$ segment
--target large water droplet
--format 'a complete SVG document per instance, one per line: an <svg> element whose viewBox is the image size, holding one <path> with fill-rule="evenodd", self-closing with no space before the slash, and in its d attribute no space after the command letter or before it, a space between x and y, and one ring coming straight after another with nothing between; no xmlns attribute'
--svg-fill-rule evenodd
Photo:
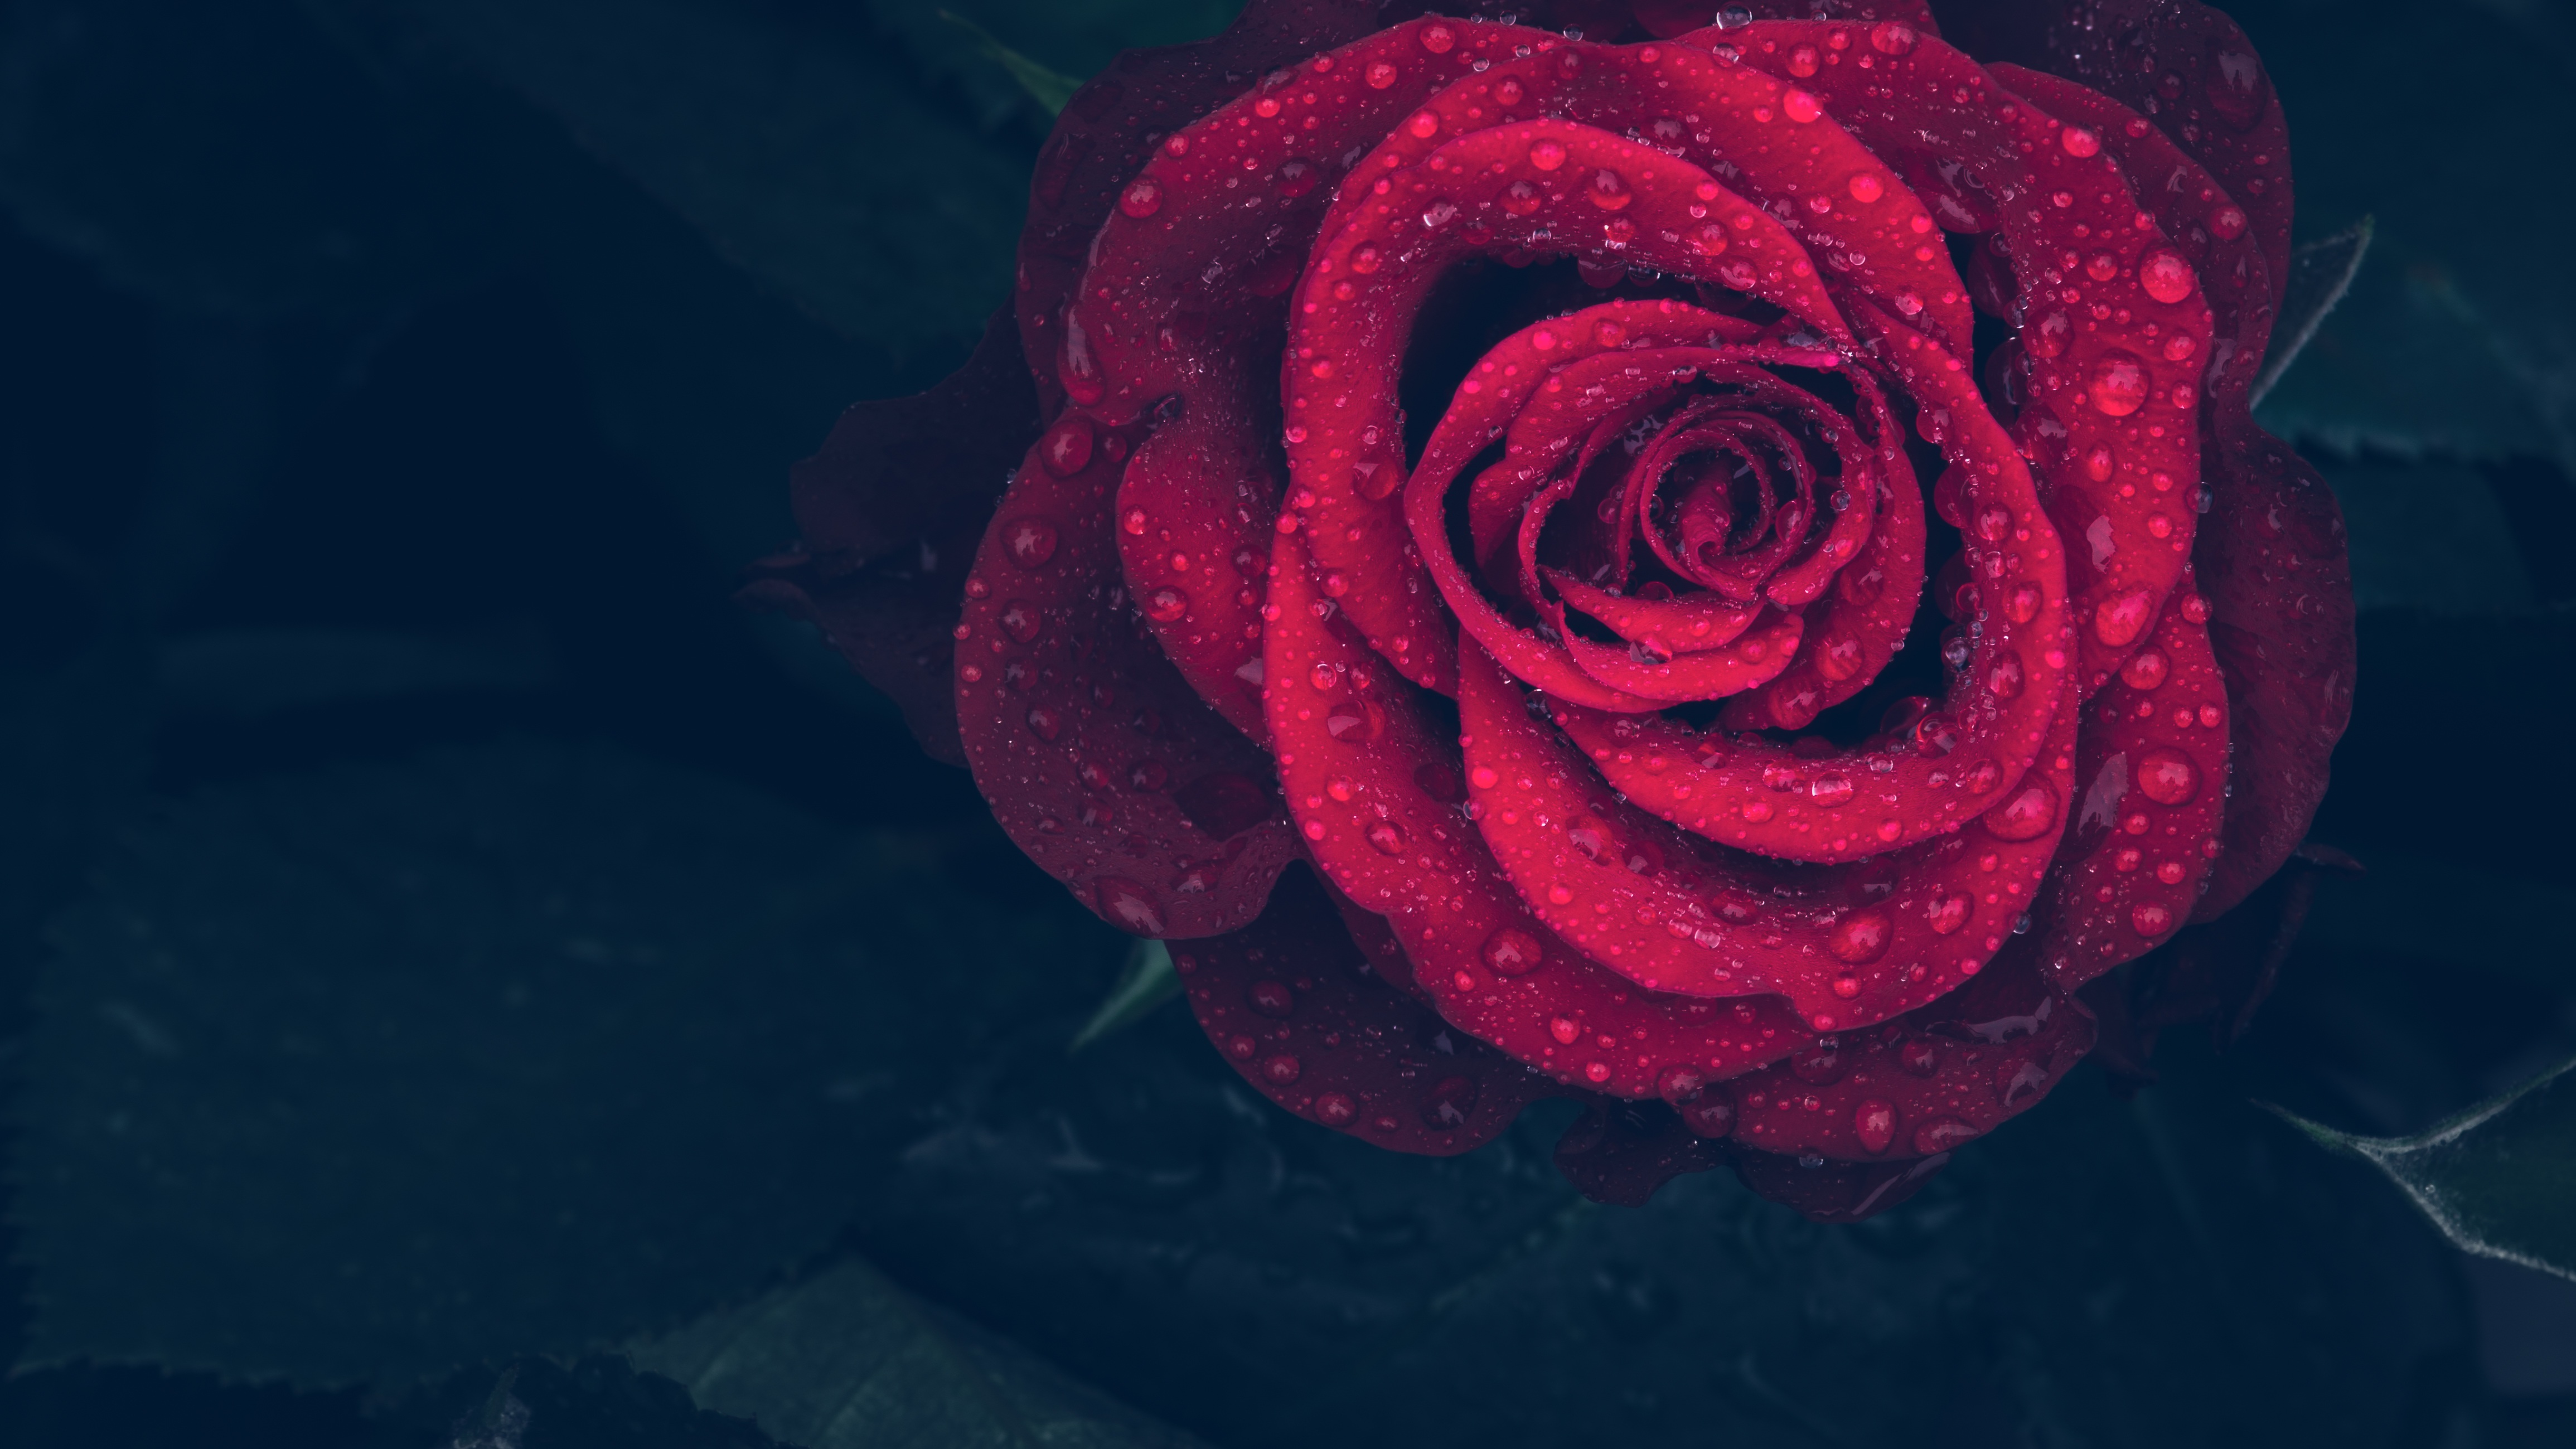
<svg viewBox="0 0 2576 1449"><path fill-rule="evenodd" d="M1893 921L1883 909L1871 908L1852 912L1834 927L1828 939L1828 948L1835 958L1848 964L1859 965L1876 960L1886 952L1894 934Z"/></svg>
<svg viewBox="0 0 2576 1449"><path fill-rule="evenodd" d="M1480 949L1480 956L1486 966L1501 975L1518 976L1534 970L1543 963L1544 949L1539 939L1531 933L1516 927L1506 926L1490 934Z"/></svg>
<svg viewBox="0 0 2576 1449"><path fill-rule="evenodd" d="M1264 1016L1276 1019L1288 1019L1295 1012L1295 998L1291 989L1283 982L1273 979L1265 979L1254 983L1247 992L1246 1000L1251 1009Z"/></svg>
<svg viewBox="0 0 2576 1449"><path fill-rule="evenodd" d="M1893 1141L1898 1121L1896 1109L1885 1101L1869 1100L1863 1102L1855 1109L1853 1121L1855 1133L1864 1149L1873 1155L1883 1153Z"/></svg>
<svg viewBox="0 0 2576 1449"><path fill-rule="evenodd" d="M2102 601L2096 608L2093 626L2096 637L2105 645L2122 648L2138 639L2152 620L2155 602L2149 592L2142 588L2124 592Z"/></svg>
<svg viewBox="0 0 2576 1449"><path fill-rule="evenodd" d="M2014 841L2033 839L2047 832L2057 820L2058 806L2055 791L2045 781L2025 779L2024 783L2003 802L1987 812L1983 818L1986 829L2000 839Z"/></svg>
<svg viewBox="0 0 2576 1449"><path fill-rule="evenodd" d="M2135 412L2146 402L2150 386L2150 375L2145 363L2132 354L2115 349L2106 352L2095 362L2091 377L2094 407L2108 416L2123 417Z"/></svg>
<svg viewBox="0 0 2576 1449"><path fill-rule="evenodd" d="M2196 276L2189 262L2180 253L2169 248L2159 248L2148 253L2139 264L2140 285L2156 300L2168 304L2181 302L2190 296L2196 287ZM2188 356L2191 348L2186 345L2181 356Z"/></svg>
<svg viewBox="0 0 2576 1449"><path fill-rule="evenodd" d="M2170 806L2186 804L2196 796L2200 782L2200 772L2194 761L2179 749L2166 746L2154 749L2141 756L2137 765L2137 784L2141 791L2158 803Z"/></svg>

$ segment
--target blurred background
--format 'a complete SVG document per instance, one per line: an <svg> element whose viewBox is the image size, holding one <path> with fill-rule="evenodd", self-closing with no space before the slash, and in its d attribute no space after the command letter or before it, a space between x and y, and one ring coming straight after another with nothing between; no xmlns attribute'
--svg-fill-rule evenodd
<svg viewBox="0 0 2576 1449"><path fill-rule="evenodd" d="M2363 611L2360 700L2316 834L2368 868L2326 879L2273 999L2240 1042L2169 1032L2150 1089L2122 1098L2092 1068L1882 1219L1821 1229L1715 1175L1676 1181L1642 1211L1586 1205L1548 1163L1562 1110L1454 1161L1390 1156L1275 1112L1243 1089L1176 1005L1069 1054L1128 951L1007 844L962 772L922 760L894 712L803 627L732 605L744 563L792 538L784 478L850 400L919 390L959 363L1004 288L1050 75L1221 29L1227 0L806 0L9 0L0 6L0 1073L8 1173L0 1194L0 1440L12 1445L607 1446L1528 1444L2549 1445L2576 1442L2576 1283L2457 1250L2371 1165L2326 1151L2258 1102L2355 1134L2409 1134L2517 1085L2576 1050L2568 721L2576 716L2575 16L2546 0L2266 0L2238 5L2292 117L2302 241L2376 219L2356 285L2262 409L2342 495ZM2576 1220L2566 1123L2504 1190Z"/></svg>

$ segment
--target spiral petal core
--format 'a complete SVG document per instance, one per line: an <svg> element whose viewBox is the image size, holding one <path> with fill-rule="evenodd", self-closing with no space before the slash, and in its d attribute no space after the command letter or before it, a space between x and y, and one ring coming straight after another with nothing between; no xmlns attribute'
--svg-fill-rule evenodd
<svg viewBox="0 0 2576 1449"><path fill-rule="evenodd" d="M969 577L954 680L965 753L1013 837L1116 926L1176 939L1199 1018L1252 1085L1309 1121L1415 1152L1457 1152L1491 1137L1538 1094L1664 1103L1662 1125L1588 1126L1561 1153L1579 1180L1633 1182L1733 1153L1757 1187L1835 1161L1834 1215L1892 1203L1950 1151L2040 1098L2093 1041L2076 985L2159 944L2192 915L2221 855L2234 709L2192 564L2203 439L2203 379L2217 323L2200 290L2212 237L2245 216L2188 161L2151 208L2129 181L2140 162L2175 163L2136 115L2072 83L2029 75L2043 110L1906 13L1878 24L1770 20L1629 46L1480 21L1417 19L1286 67L1154 144L1119 190L1059 314L1023 314L1065 403L1002 497ZM1481 344L1440 363L1417 323L1445 306ZM2010 324L1981 390L1972 308ZM2259 347L2269 302L2230 298L2224 320ZM1301 853L1321 877L1264 903Z"/></svg>

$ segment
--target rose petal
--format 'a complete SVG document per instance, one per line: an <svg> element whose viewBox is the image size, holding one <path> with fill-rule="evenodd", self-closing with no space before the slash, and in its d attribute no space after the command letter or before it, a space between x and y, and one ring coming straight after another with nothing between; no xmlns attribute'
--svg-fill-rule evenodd
<svg viewBox="0 0 2576 1449"><path fill-rule="evenodd" d="M916 397L856 403L843 412L820 450L793 469L793 505L803 543L798 553L758 564L746 600L776 607L814 622L860 674L897 702L921 747L935 758L963 766L949 669L964 573L1005 479L1038 431L1036 400L1007 311L989 321L981 342L964 367Z"/></svg>
<svg viewBox="0 0 2576 1449"><path fill-rule="evenodd" d="M1926 0L1752 0L1732 7L1757 20L1802 19L1872 19L1907 25L1921 35L1940 34ZM1708 0L1633 0L1633 10L1638 23L1659 38L1668 38L1706 29L1712 8Z"/></svg>
<svg viewBox="0 0 2576 1449"><path fill-rule="evenodd" d="M1643 1102L1597 1101L1562 1134L1553 1154L1554 1165L1588 1200L1630 1208L1644 1206L1661 1186L1676 1176L1714 1169L1730 1158L1726 1146L1691 1132L1670 1108L1659 1102Z"/></svg>
<svg viewBox="0 0 2576 1449"><path fill-rule="evenodd" d="M1968 829L1898 851L1870 832L1879 857L1850 866L1784 870L1747 856L1712 849L1610 795L1575 749L1528 715L1521 692L1477 649L1462 656L1459 708L1477 829L1531 913L1595 962L1651 990L1723 997L1776 994L1787 999L1811 1031L1836 1031L1872 1024L1922 1006L1974 976L2011 937L2015 920L2035 901L2066 821L2075 758L2073 714L2053 723L2051 744L2022 787L2047 814ZM1872 823L1904 820L1902 800L1866 772L1835 780ZM1668 773L1689 774L1687 756L1665 762Z"/></svg>
<svg viewBox="0 0 2576 1449"><path fill-rule="evenodd" d="M2342 517L2327 483L2295 451L2245 418L2222 420L2212 507L2195 558L2200 587L2212 604L2211 641L2228 686L2235 793L2227 805L2222 854L2193 919L2210 920L2244 899L2296 851L2327 787L2331 752L2350 721L2357 654L2355 608Z"/></svg>
<svg viewBox="0 0 2576 1449"><path fill-rule="evenodd" d="M2287 282L2293 198L2286 116L2255 48L2235 21L2214 7L2191 0L2105 0L2072 17L2043 6L1977 6L1954 41L1966 52L2062 75L2148 115L2214 175L2246 215L2238 228L2255 240L2277 297Z"/></svg>
<svg viewBox="0 0 2576 1449"><path fill-rule="evenodd" d="M1088 81L1069 99L1036 163L1019 251L1016 314L1026 355L1035 369L1042 408L1051 417L1065 397L1054 363L1063 342L1063 309L1086 266L1094 238L1144 160L1146 135L1169 132L1243 94L1246 77L1261 75L1376 32L1380 19L1365 6L1326 0L1252 0L1222 34L1203 42L1122 52L1108 70Z"/></svg>
<svg viewBox="0 0 2576 1449"><path fill-rule="evenodd" d="M2195 582L2189 573L2169 598L2154 630L2112 683L2083 707L2074 821L2051 875L2052 903L2038 956L2057 990L2066 991L2167 941L2192 915L2215 854L2229 785L2228 720L2224 688L2205 626L2189 618Z"/></svg>
<svg viewBox="0 0 2576 1449"><path fill-rule="evenodd" d="M1261 607L1268 562L1270 523L1277 513L1279 464L1262 431L1250 422L1251 400L1227 408L1213 388L1200 407L1162 425L1138 447L1120 482L1112 517L1126 584L1169 659L1200 696L1256 742L1267 742L1259 697Z"/></svg>
<svg viewBox="0 0 2576 1449"><path fill-rule="evenodd" d="M959 626L955 684L960 733L979 787L1016 843L1105 920L1135 934L1174 938L1214 935L1250 924L1295 846L1271 790L1269 761L1193 692L1138 620L1120 581L1108 500L1138 428L1109 429L1069 411L1030 449L983 538ZM1053 547L1036 551L1024 543L1033 525L1053 534Z"/></svg>
<svg viewBox="0 0 2576 1449"><path fill-rule="evenodd" d="M1260 918L1246 929L1174 946L1174 962L1195 1015L1222 1057L1259 1093L1301 1118L1393 1150L1440 1156L1472 1150L1505 1131L1529 1102L1559 1092L1557 1086L1454 1028L1377 974L1368 955L1354 944L1324 887L1302 868L1283 877Z"/></svg>
<svg viewBox="0 0 2576 1449"><path fill-rule="evenodd" d="M1710 1002L1645 991L1574 952L1525 909L1458 805L1466 790L1456 750L1433 725L1413 688L1394 678L1354 628L1338 629L1313 581L1301 540L1294 534L1278 538L1270 597L1279 610L1265 644L1271 679L1352 678L1355 669L1372 670L1370 691L1338 690L1329 696L1274 683L1268 705L1283 789L1306 846L1333 884L1362 907L1385 915L1445 1020L1569 1086L1630 1098L1654 1096L1667 1069L1684 1066L1716 1078L1783 1055L1809 1037L1803 1025L1776 999Z"/></svg>
<svg viewBox="0 0 2576 1449"><path fill-rule="evenodd" d="M2055 533L2039 509L2028 471L1976 397L1964 365L1928 340L1882 316L1856 309L1855 316L1877 341L1876 357L1926 410L1949 410L1955 419L1944 446L1968 481L1964 491L1974 512L2000 514L1995 540L1968 537L1979 575L2006 592L2029 588L2027 616L1992 609L1967 670L1954 686L1943 712L1956 726L1956 746L1944 753L1857 746L1814 756L1757 738L1698 732L1661 717L1618 727L1604 711L1566 704L1557 720L1611 785L1643 809L1720 843L1782 860L1848 862L1944 834L2009 797L2041 749L2061 698L2070 688L2061 560ZM1827 775L1869 782L1873 793L1897 796L1899 808L1819 797L1811 787ZM1638 763L1655 755L1700 761L1699 771L1650 772ZM1989 688L1998 668L2019 672L2020 686L2005 698ZM1888 818L1900 825L1894 841L1878 833Z"/></svg>
<svg viewBox="0 0 2576 1449"><path fill-rule="evenodd" d="M2038 967L2030 938L2023 938L1970 984L1882 1028L1845 1034L1724 1084L1738 1110L1734 1140L1749 1148L1790 1156L1856 1162L1932 1157L1983 1135L2042 1099L2093 1046L2096 1028L2091 1012L2073 997L2052 991Z"/></svg>
<svg viewBox="0 0 2576 1449"><path fill-rule="evenodd" d="M1827 1161L1811 1166L1809 1161L1765 1152L1738 1151L1731 1160L1743 1184L1758 1195L1790 1207L1816 1222L1836 1224L1859 1222L1906 1201L1950 1160L1948 1152L1917 1160L1881 1163Z"/></svg>
<svg viewBox="0 0 2576 1449"><path fill-rule="evenodd" d="M1356 482L1347 460L1368 454L1367 436L1398 437L1395 397L1404 339L1433 281L1456 257L1536 242L1543 227L1564 229L1554 246L1709 281L1718 280L1715 263L1680 239L1693 207L1728 224L1745 221L1727 261L1757 266L1751 290L1839 338L1849 334L1802 251L1778 224L1688 164L1604 132L1547 118L1476 132L1440 147L1420 164L1385 176L1386 196L1345 183L1354 218L1318 248L1292 321L1284 379L1291 479L1289 522L1310 532L1319 564L1354 580L1351 616L1412 679L1444 689L1454 664L1445 634L1434 658L1420 635L1436 602L1408 552L1422 528ZM1576 182L1608 169L1626 178L1630 202L1607 224ZM1530 181L1539 191L1534 209L1515 215L1495 200L1513 181ZM1556 168L1537 168L1529 157L1540 142L1563 149ZM1615 250L1607 242L1612 225L1634 230ZM1405 510L1421 508L1409 487Z"/></svg>
<svg viewBox="0 0 2576 1449"><path fill-rule="evenodd" d="M1862 142L1896 148L1931 146L1981 180L1988 195L2028 198L1998 209L1999 225L2019 285L2022 345L2033 361L2028 395L2013 432L2051 482L2050 513L2069 545L2067 564L2085 690L2098 689L2134 647L2187 560L2196 517L2183 504L2200 469L2197 420L2213 322L2197 291L2176 302L2160 301L2141 286L2141 263L2171 245L2094 134L2081 135L2001 86L1964 53L1927 37L1900 56L1878 56L1873 67L1826 66L1805 82ZM1727 33L1749 66L1782 71L1796 45L1825 45L1832 26L1767 21ZM2177 332L2193 344L2180 358L2165 349Z"/></svg>

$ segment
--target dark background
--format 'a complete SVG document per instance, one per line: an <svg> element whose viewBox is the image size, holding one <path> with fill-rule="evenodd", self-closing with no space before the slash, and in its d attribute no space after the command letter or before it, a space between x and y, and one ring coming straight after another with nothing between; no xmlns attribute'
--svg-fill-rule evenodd
<svg viewBox="0 0 2576 1449"><path fill-rule="evenodd" d="M922 760L890 709L801 628L732 605L743 562L788 540L784 477L848 400L917 390L956 364L1007 283L1022 182L1048 119L966 30L907 0L21 0L0 6L0 1043L10 1105L0 1439L13 1445L447 1445L513 1362L525 1445L760 1443L600 1351L850 1259L1209 1444L1847 1443L2540 1445L2576 1442L2576 1286L2455 1252L2368 1168L2328 1155L2249 1103L2269 1100L2351 1131L2408 1132L2520 1081L2576 1044L2569 667L2576 653L2576 271L2568 267L2576 21L2541 2L2241 4L2294 126L2302 239L2378 218L2361 281L2263 411L2343 496L2363 612L2360 700L2316 834L2370 867L2321 889L2316 918L2252 1035L2224 1054L2188 1031L2167 1041L2157 1087L2122 1100L2090 1068L1899 1211L1855 1229L1819 1229L1715 1176L1676 1182L1643 1211L1587 1208L1547 1165L1555 1115L1453 1162L1380 1155L1255 1103L1174 1006L1074 1058L1064 1052L1125 949L1001 840L964 773ZM1127 46L1211 33L1223 0L958 0L1016 51L1078 77Z"/></svg>

